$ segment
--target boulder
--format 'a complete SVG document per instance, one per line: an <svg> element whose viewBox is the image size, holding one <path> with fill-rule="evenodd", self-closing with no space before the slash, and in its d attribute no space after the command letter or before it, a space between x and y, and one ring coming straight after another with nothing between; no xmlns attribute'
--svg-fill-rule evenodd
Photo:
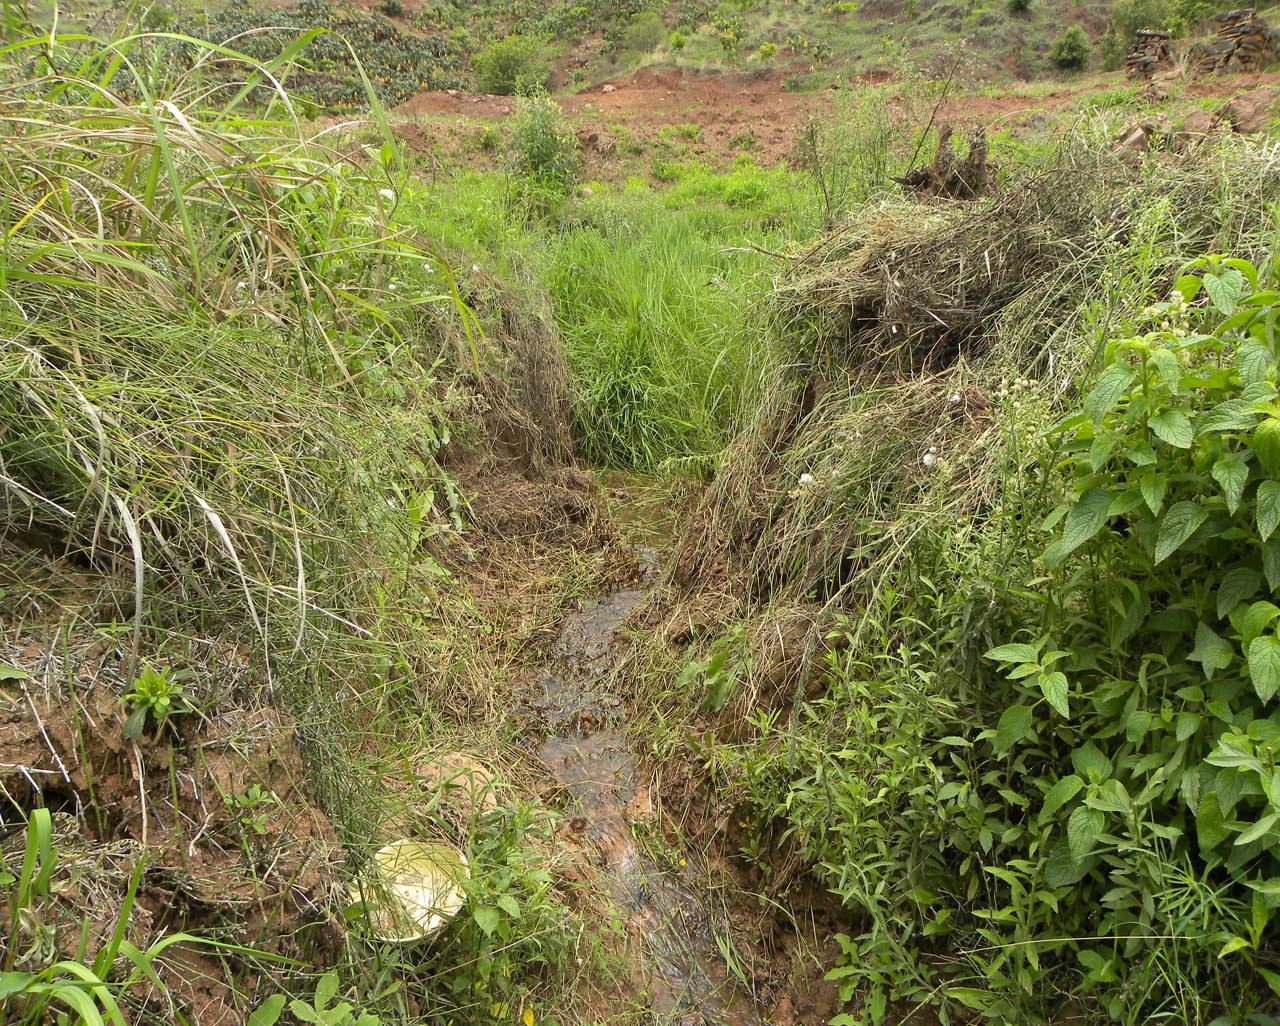
<svg viewBox="0 0 1280 1026"><path fill-rule="evenodd" d="M1112 147L1112 152L1125 157L1145 153L1153 148L1153 144L1167 140L1170 135L1170 124L1166 118L1158 117L1131 122L1121 131Z"/></svg>
<svg viewBox="0 0 1280 1026"><path fill-rule="evenodd" d="M1252 134L1262 131L1270 121L1272 116L1272 108L1276 100L1277 92L1274 88L1262 87L1239 93L1224 104L1218 112L1218 119L1229 124L1234 131L1241 134Z"/></svg>
<svg viewBox="0 0 1280 1026"><path fill-rule="evenodd" d="M1184 152L1193 146L1203 141L1220 128L1220 117L1203 110L1194 110L1184 117L1173 137L1173 148L1179 152Z"/></svg>

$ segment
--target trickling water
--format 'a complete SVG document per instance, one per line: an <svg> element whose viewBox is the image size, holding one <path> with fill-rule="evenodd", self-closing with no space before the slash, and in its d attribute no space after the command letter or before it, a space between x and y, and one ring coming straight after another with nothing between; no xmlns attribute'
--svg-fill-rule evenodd
<svg viewBox="0 0 1280 1026"><path fill-rule="evenodd" d="M569 617L544 681L546 694L535 703L547 726L547 736L538 752L553 775L574 798L581 831L598 848L614 902L627 918L628 933L638 941L649 998L658 1022L715 1026L756 1026L762 1021L755 1003L729 969L716 943L712 920L693 886L657 865L640 850L629 828L628 811L636 797L635 763L621 731L622 703L607 690L615 636L622 623L646 593L628 588L604 596L593 605Z"/></svg>

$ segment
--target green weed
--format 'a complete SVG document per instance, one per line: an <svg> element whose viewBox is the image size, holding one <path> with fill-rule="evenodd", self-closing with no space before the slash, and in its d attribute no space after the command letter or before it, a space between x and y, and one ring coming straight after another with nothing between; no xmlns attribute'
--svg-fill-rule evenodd
<svg viewBox="0 0 1280 1026"><path fill-rule="evenodd" d="M339 981L337 974L331 972L322 975L316 983L314 993L310 1000L299 998L288 999L283 995L272 995L253 1012L248 1020L249 1026L274 1026L287 1007L292 1016L300 1022L322 1026L379 1026L381 1019L376 1015L366 1011L357 1012L349 1001L333 1002L338 993Z"/></svg>
<svg viewBox="0 0 1280 1026"><path fill-rule="evenodd" d="M168 724L170 717L193 711L194 707L181 682L192 677L191 671L155 670L147 664L133 682L132 689L120 699L130 710L122 732L126 739L135 739L139 738L149 720L158 732L162 731Z"/></svg>
<svg viewBox="0 0 1280 1026"><path fill-rule="evenodd" d="M53 1021L72 1021L88 1026L126 1026L127 996L136 989L153 988L162 995L168 991L155 969L167 949L176 945L217 948L247 959L257 958L259 954L242 946L213 944L183 932L172 933L143 951L125 939L144 871L145 859L138 861L110 932L96 952L86 951L87 923L75 957L59 957L51 928L41 923L58 862L51 815L47 809L34 809L28 816L20 868L14 873L0 863L0 884L5 890L7 919L0 972L0 1015L15 1026L30 1026ZM120 958L130 967L121 973L116 964Z"/></svg>

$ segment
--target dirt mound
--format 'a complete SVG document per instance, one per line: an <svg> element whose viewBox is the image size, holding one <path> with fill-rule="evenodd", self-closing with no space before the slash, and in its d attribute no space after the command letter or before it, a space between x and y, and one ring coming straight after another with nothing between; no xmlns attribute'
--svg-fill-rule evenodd
<svg viewBox="0 0 1280 1026"><path fill-rule="evenodd" d="M765 166L792 160L796 130L811 118L836 118L850 94L846 91L792 92L787 87L792 68L757 75L650 66L632 74L555 98L575 120L589 175L609 179L613 168L627 165L617 159L619 149L645 150L676 126L687 126L680 142L686 157L723 164L745 153ZM1126 81L1121 71L1053 84L1048 90L1039 82L1014 82L999 92L970 95L959 93L942 98L935 115L943 122L1043 128L1047 116L1088 106L1094 94L1109 94ZM442 142L455 149L467 130L458 126L457 119L492 121L509 117L516 109L516 98L452 90L420 93L395 109L404 119L394 127L408 147L433 159ZM1280 82L1280 72L1216 76L1186 83L1184 91L1192 96L1229 98L1242 91ZM896 117L910 118L911 98L889 99ZM877 85L893 75L877 70L860 76L860 82ZM482 164L489 158L473 148L472 159Z"/></svg>

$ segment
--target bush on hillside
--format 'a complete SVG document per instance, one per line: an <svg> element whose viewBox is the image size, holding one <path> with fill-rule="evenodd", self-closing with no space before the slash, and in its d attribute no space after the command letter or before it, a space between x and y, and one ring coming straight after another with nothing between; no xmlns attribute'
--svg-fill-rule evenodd
<svg viewBox="0 0 1280 1026"><path fill-rule="evenodd" d="M1016 15L1026 13L1030 8L1031 4L1031 0L1007 0L1007 7L1009 12Z"/></svg>
<svg viewBox="0 0 1280 1026"><path fill-rule="evenodd" d="M666 29L659 14L654 11L645 11L634 17L624 33L622 39L623 48L638 54L646 54L657 48L666 36Z"/></svg>
<svg viewBox="0 0 1280 1026"><path fill-rule="evenodd" d="M575 180L578 168L577 141L570 124L559 105L549 97L533 97L521 101L514 117L508 145L509 165L512 172L531 183L561 193L566 192Z"/></svg>
<svg viewBox="0 0 1280 1026"><path fill-rule="evenodd" d="M1110 16L1111 25L1120 35L1130 40L1138 29L1153 29L1166 31L1178 36L1187 34L1196 23L1212 14L1216 7L1223 6L1210 0L1115 0L1111 7Z"/></svg>
<svg viewBox="0 0 1280 1026"><path fill-rule="evenodd" d="M475 55L472 62L476 73L478 87L485 92L503 95L530 95L545 89L551 77L551 61L549 48L543 38L514 34L488 44Z"/></svg>
<svg viewBox="0 0 1280 1026"><path fill-rule="evenodd" d="M1088 62L1091 48L1087 37L1082 27L1078 25L1073 25L1060 34L1052 44L1049 55L1051 62L1057 67L1064 70L1078 70L1084 68Z"/></svg>

